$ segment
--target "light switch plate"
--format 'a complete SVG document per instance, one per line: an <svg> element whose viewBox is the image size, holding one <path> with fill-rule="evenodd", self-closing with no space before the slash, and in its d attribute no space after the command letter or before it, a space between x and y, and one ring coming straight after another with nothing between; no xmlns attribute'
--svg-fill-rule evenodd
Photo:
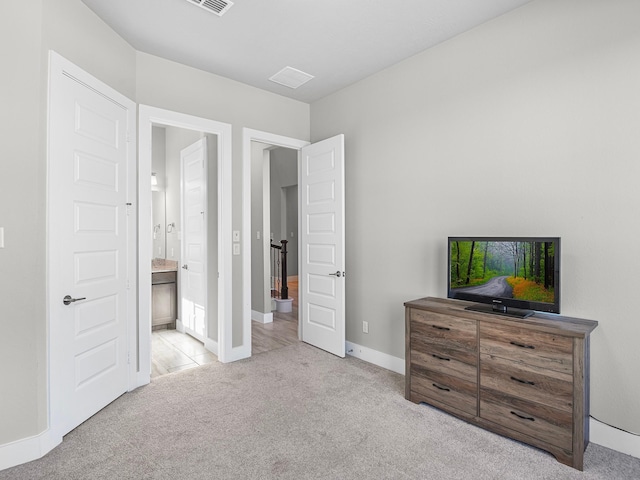
<svg viewBox="0 0 640 480"><path fill-rule="evenodd" d="M239 242L240 240L240 231L233 231L233 241L235 242Z"/></svg>
<svg viewBox="0 0 640 480"><path fill-rule="evenodd" d="M4 245L4 227L0 227L0 248L5 248Z"/></svg>
<svg viewBox="0 0 640 480"><path fill-rule="evenodd" d="M233 255L240 255L240 244L238 243L234 243L233 246Z"/></svg>

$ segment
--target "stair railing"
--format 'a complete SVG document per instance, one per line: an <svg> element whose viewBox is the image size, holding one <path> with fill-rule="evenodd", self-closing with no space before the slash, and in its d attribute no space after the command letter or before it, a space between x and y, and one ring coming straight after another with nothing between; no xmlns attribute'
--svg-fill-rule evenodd
<svg viewBox="0 0 640 480"><path fill-rule="evenodd" d="M288 299L287 268L287 240L281 240L281 245L275 245L271 239L272 274L272 278L274 283L272 286L272 292L280 293L280 299ZM273 276L275 272L275 277Z"/></svg>

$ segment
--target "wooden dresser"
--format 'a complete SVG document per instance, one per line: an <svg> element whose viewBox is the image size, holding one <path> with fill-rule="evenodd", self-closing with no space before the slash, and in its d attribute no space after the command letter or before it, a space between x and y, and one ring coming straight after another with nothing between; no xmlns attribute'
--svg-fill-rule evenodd
<svg viewBox="0 0 640 480"><path fill-rule="evenodd" d="M416 403L425 402L478 426L550 452L561 462L579 470L583 469L583 454L589 440L589 334L598 325L595 321L538 313L525 319L521 319L465 310L472 303L455 300L424 298L406 303L406 398Z"/></svg>

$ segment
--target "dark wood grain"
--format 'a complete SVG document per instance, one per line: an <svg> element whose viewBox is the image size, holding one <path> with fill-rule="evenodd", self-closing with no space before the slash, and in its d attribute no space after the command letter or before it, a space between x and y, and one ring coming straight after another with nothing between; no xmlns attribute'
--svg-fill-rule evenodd
<svg viewBox="0 0 640 480"><path fill-rule="evenodd" d="M405 397L411 401L428 403L479 426L548 451L563 463L582 471L585 448L589 440L589 334L597 325L596 321L536 313L525 320L465 310L470 303L446 299L424 298L405 303L406 379Z"/></svg>

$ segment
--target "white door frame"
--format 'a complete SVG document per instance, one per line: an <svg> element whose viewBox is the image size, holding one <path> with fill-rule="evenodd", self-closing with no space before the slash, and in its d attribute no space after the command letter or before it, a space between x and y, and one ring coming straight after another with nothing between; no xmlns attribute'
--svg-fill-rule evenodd
<svg viewBox="0 0 640 480"><path fill-rule="evenodd" d="M310 145L307 141L247 128L243 128L243 210L242 214L244 235L242 239L243 255L242 259L243 285L243 306L242 310L243 352L244 357L251 357L251 237L251 150L251 142L254 141L299 151L305 146ZM299 315L299 323L298 334L300 339L301 332ZM300 164L300 153L298 153L298 168ZM299 278L299 283L304 280Z"/></svg>
<svg viewBox="0 0 640 480"><path fill-rule="evenodd" d="M231 206L232 160L232 142L231 125L224 123L145 105L139 105L139 182L138 186L139 218L138 226L139 258L138 268L139 276L139 327L138 332L139 350L137 386L149 383L151 368L151 271L152 249L151 184L151 163L152 125L163 125L193 130L218 136L217 148L218 188L218 322L217 341L207 339L205 346L216 353L220 362L232 362L232 249L231 240L232 210Z"/></svg>

